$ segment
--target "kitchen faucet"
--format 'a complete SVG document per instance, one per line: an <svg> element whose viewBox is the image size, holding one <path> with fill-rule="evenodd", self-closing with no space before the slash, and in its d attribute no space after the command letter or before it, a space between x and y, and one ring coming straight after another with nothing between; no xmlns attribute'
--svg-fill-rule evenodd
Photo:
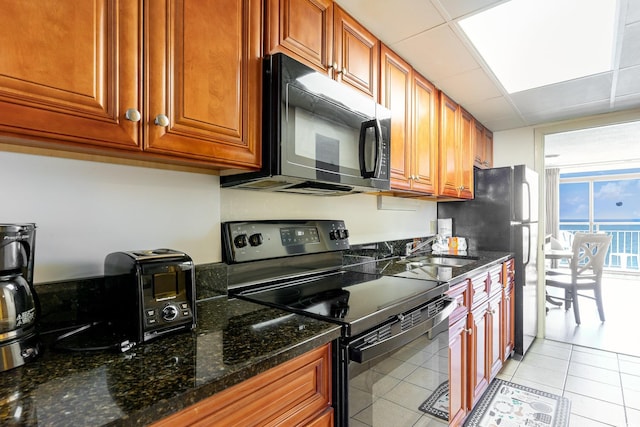
<svg viewBox="0 0 640 427"><path fill-rule="evenodd" d="M415 242L410 242L405 245L405 257L406 257L410 256L424 248L427 245L432 243L437 240L438 240L439 236L440 235L436 235L431 237L424 241L415 244Z"/></svg>

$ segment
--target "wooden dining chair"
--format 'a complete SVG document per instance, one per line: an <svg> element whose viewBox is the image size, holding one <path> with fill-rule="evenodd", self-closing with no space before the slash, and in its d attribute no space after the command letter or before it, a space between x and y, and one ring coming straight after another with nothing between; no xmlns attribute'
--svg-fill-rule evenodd
<svg viewBox="0 0 640 427"><path fill-rule="evenodd" d="M572 245L573 254L570 263L570 274L560 274L556 272L546 275L546 286L564 289L564 298L547 295L548 300L564 301L566 311L573 306L575 321L577 325L581 323L579 308L578 296L595 299L601 322L605 321L602 297L602 273L607 252L611 243L611 236L603 233L576 233ZM579 294L578 291L593 290L594 296Z"/></svg>

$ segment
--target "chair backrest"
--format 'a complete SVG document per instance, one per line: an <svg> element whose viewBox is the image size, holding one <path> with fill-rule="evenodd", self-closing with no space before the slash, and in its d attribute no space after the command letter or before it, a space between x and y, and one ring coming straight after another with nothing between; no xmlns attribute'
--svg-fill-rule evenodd
<svg viewBox="0 0 640 427"><path fill-rule="evenodd" d="M602 233L575 233L572 246L573 254L570 265L573 276L582 277L588 276L593 277L601 277L606 255L612 240L612 236Z"/></svg>

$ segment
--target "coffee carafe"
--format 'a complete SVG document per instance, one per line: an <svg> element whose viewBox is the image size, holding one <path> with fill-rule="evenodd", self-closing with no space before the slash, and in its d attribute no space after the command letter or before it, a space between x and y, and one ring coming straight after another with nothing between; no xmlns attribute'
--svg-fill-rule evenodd
<svg viewBox="0 0 640 427"><path fill-rule="evenodd" d="M33 275L35 240L35 224L0 224L0 372L19 366L37 357L40 352L40 345L36 328L39 307L33 286Z"/></svg>

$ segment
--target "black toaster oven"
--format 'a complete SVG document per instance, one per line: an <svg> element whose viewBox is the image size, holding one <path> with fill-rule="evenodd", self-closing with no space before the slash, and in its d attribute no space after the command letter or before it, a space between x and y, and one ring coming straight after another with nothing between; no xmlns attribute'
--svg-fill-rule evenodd
<svg viewBox="0 0 640 427"><path fill-rule="evenodd" d="M170 249L156 249L135 251L117 252L107 255L105 259L105 287L110 321L130 342L141 343L174 332L194 329L196 325L195 300L195 270L193 262L189 256L182 252Z"/></svg>

